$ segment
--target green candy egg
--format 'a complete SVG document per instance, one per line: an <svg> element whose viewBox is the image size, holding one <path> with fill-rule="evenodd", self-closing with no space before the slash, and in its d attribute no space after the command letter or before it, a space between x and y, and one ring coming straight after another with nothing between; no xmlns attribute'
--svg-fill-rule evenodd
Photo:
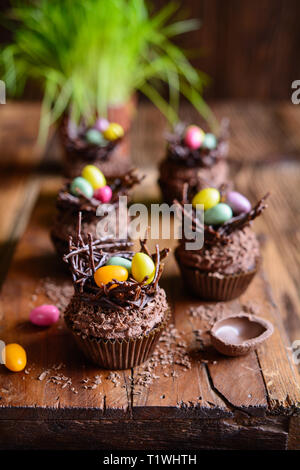
<svg viewBox="0 0 300 470"><path fill-rule="evenodd" d="M232 210L230 206L224 203L220 203L209 209L204 213L204 223L207 225L219 225L224 223L232 218L233 214Z"/></svg>
<svg viewBox="0 0 300 470"><path fill-rule="evenodd" d="M94 191L92 186L87 180L82 177L76 177L72 182L70 186L70 191L73 195L77 196L81 196L82 194L88 198L92 198L93 194Z"/></svg>
<svg viewBox="0 0 300 470"><path fill-rule="evenodd" d="M86 132L85 137L86 139L89 143L100 146L105 146L107 143L107 141L99 131L95 129L90 129Z"/></svg>
<svg viewBox="0 0 300 470"><path fill-rule="evenodd" d="M214 134L210 133L206 133L204 139L203 143L203 147L204 147L210 150L215 149L217 145L217 140Z"/></svg>
<svg viewBox="0 0 300 470"><path fill-rule="evenodd" d="M106 265L110 265L119 266L123 267L127 269L130 274L131 270L131 260L117 256L113 256L107 261Z"/></svg>

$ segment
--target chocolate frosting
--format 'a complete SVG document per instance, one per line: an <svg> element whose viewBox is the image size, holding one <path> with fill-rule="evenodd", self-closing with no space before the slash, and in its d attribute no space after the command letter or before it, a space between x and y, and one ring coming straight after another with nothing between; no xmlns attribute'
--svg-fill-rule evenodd
<svg viewBox="0 0 300 470"><path fill-rule="evenodd" d="M265 201L269 194L265 195L251 210L250 212L234 217L222 225L216 227L204 225L204 229L196 217L195 209L190 216L185 210L184 205L187 201L187 187L185 190L182 203L175 201L179 212L191 218L192 226L195 231L204 231L204 246L199 250L186 250L185 247L186 240L183 238L176 249L175 254L178 262L186 266L195 268L208 273L209 275L220 276L231 274L236 274L253 270L256 266L260 259L260 255L259 244L255 234L250 228L252 221L262 213L267 206Z"/></svg>
<svg viewBox="0 0 300 470"><path fill-rule="evenodd" d="M143 308L132 308L121 311L108 305L93 305L84 301L80 296L74 295L65 312L65 318L68 325L76 332L91 337L109 339L122 339L135 338L141 335L149 333L153 329L163 320L168 308L165 291L159 287L155 294Z"/></svg>
<svg viewBox="0 0 300 470"><path fill-rule="evenodd" d="M227 244L218 243L210 246L206 245L200 250L196 251L186 249L183 242L176 248L176 255L179 262L186 266L192 267L208 273L211 275L228 275L237 274L255 269L260 257L259 243L255 234L248 226L243 229L235 231L229 235Z"/></svg>

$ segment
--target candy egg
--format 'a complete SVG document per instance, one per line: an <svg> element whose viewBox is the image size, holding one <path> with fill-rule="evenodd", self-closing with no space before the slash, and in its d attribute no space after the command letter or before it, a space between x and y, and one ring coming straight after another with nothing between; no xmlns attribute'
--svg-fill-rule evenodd
<svg viewBox="0 0 300 470"><path fill-rule="evenodd" d="M94 165L86 165L83 169L82 173L82 177L90 183L94 190L95 189L101 188L106 185L106 179L103 173Z"/></svg>
<svg viewBox="0 0 300 470"><path fill-rule="evenodd" d="M222 224L231 219L233 215L232 210L230 206L224 203L219 203L204 213L204 223L207 225L217 225Z"/></svg>
<svg viewBox="0 0 300 470"><path fill-rule="evenodd" d="M70 186L70 191L73 195L77 196L81 196L82 194L88 198L92 198L93 194L93 188L89 181L88 181L82 177L76 177L72 182Z"/></svg>
<svg viewBox="0 0 300 470"><path fill-rule="evenodd" d="M203 143L203 147L204 147L210 150L215 149L217 145L217 140L214 134L210 133L206 133L204 139Z"/></svg>
<svg viewBox="0 0 300 470"><path fill-rule="evenodd" d="M116 140L124 136L124 132L123 128L120 124L116 123L110 123L108 127L107 127L105 131L103 131L103 135L107 140L112 141Z"/></svg>
<svg viewBox="0 0 300 470"><path fill-rule="evenodd" d="M136 281L141 282L145 279L146 275L148 278L145 284L150 284L153 280L155 272L155 265L152 259L147 254L143 253L136 253L133 257L131 271L133 276Z"/></svg>
<svg viewBox="0 0 300 470"><path fill-rule="evenodd" d="M205 134L201 128L197 126L193 125L187 127L185 134L184 140L187 146L192 149L197 149L202 145L205 135Z"/></svg>
<svg viewBox="0 0 300 470"><path fill-rule="evenodd" d="M14 372L18 372L23 370L25 368L27 361L27 357L26 352L23 347L18 344L14 343L13 343L6 345L3 351L3 357L5 364L6 367L10 370Z"/></svg>
<svg viewBox="0 0 300 470"><path fill-rule="evenodd" d="M196 194L192 200L192 204L194 208L198 204L203 204L204 208L205 211L215 206L219 203L220 199L220 194L218 190L214 188L205 188Z"/></svg>
<svg viewBox="0 0 300 470"><path fill-rule="evenodd" d="M108 185L104 186L95 190L94 194L94 198L95 198L103 203L107 203L111 200L112 196L112 189Z"/></svg>
<svg viewBox="0 0 300 470"><path fill-rule="evenodd" d="M238 215L242 213L248 213L251 209L251 204L249 200L246 197L239 193L234 191L231 191L227 193L225 198L226 202L231 208L232 209L234 214Z"/></svg>
<svg viewBox="0 0 300 470"><path fill-rule="evenodd" d="M121 281L126 281L128 278L128 273L127 269L122 266L111 265L108 265L101 267L96 271L94 275L94 279L96 283L99 287L110 282L114 280Z"/></svg>
<svg viewBox="0 0 300 470"><path fill-rule="evenodd" d="M59 311L57 307L53 305L49 305L45 304L32 309L30 313L29 318L32 323L39 326L49 326L54 323L58 321L59 317Z"/></svg>
<svg viewBox="0 0 300 470"><path fill-rule="evenodd" d="M102 133L102 132L106 130L109 125L109 121L105 118L101 117L102 118L98 118L94 126L95 129Z"/></svg>
<svg viewBox="0 0 300 470"><path fill-rule="evenodd" d="M113 256L115 257L111 257L107 262L106 265L111 265L124 267L130 274L131 270L131 260L117 256Z"/></svg>
<svg viewBox="0 0 300 470"><path fill-rule="evenodd" d="M99 130L95 129L90 129L86 132L85 137L87 141L88 142L94 145L98 145L101 146L105 144L105 141L103 136Z"/></svg>

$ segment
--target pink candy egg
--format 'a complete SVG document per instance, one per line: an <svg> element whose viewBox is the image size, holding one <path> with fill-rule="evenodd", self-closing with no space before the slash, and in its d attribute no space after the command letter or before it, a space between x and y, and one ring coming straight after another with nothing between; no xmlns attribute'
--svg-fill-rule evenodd
<svg viewBox="0 0 300 470"><path fill-rule="evenodd" d="M107 129L109 125L109 121L105 118L98 118L94 126L94 128L101 132L103 132Z"/></svg>
<svg viewBox="0 0 300 470"><path fill-rule="evenodd" d="M189 148L194 149L198 149L202 144L204 140L205 134L201 128L197 126L193 125L189 126L188 126L186 130L184 139L185 143Z"/></svg>
<svg viewBox="0 0 300 470"><path fill-rule="evenodd" d="M104 186L95 190L94 193L94 198L95 198L103 203L107 203L111 200L112 196L112 189L108 185Z"/></svg>
<svg viewBox="0 0 300 470"><path fill-rule="evenodd" d="M40 306L39 306L31 310L29 318L32 323L39 326L49 326L57 322L59 318L59 311L57 307L53 305L49 305L45 304Z"/></svg>

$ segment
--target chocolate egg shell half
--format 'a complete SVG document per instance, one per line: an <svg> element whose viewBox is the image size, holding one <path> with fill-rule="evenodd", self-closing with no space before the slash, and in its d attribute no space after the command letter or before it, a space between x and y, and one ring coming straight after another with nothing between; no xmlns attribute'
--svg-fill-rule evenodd
<svg viewBox="0 0 300 470"><path fill-rule="evenodd" d="M231 315L216 322L210 332L212 345L222 354L230 356L237 356L244 355L258 347L263 342L273 334L273 325L266 320L252 315L244 314L238 314L236 315Z"/></svg>

